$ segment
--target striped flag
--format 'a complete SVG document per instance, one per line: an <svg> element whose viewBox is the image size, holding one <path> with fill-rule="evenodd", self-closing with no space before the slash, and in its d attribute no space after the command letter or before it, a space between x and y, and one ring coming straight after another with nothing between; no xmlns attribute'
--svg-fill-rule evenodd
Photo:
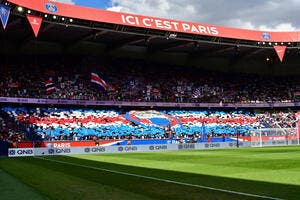
<svg viewBox="0 0 300 200"><path fill-rule="evenodd" d="M109 86L108 85L98 74L92 72L91 75L91 82L94 83L102 89L102 90L107 91Z"/></svg>
<svg viewBox="0 0 300 200"><path fill-rule="evenodd" d="M49 79L50 80L46 80L45 83L46 90L46 94L50 94L55 91L56 91L56 87L54 85L53 81Z"/></svg>
<svg viewBox="0 0 300 200"><path fill-rule="evenodd" d="M200 88L196 88L193 93L192 96L192 98L196 98L194 99L201 98L203 95L203 88L199 87Z"/></svg>

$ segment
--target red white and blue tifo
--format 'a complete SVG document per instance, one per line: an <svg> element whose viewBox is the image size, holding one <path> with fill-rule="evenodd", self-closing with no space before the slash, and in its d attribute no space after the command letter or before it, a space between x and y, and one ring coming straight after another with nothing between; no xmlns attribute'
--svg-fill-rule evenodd
<svg viewBox="0 0 300 200"><path fill-rule="evenodd" d="M86 139L86 137L95 135L101 138L107 137L113 139L121 139L130 136L140 138L149 138L162 139L166 137L166 128L170 128L174 134L174 137L181 137L185 135L191 136L196 134L200 136L203 134L236 134L236 129L241 134L247 135L250 131L259 127L259 124L255 114L242 111L221 112L208 110L196 111L169 110L167 111L160 110L140 111L131 111L127 113L123 113L117 110L107 110L79 109L36 108L14 107L6 107L1 109L18 122L29 124L34 132L39 135L45 140L53 139L57 140L64 136L72 140L79 140Z"/></svg>
<svg viewBox="0 0 300 200"><path fill-rule="evenodd" d="M125 118L130 121L138 125L149 127L150 126L165 128L169 128L171 129L178 128L182 127L182 125L178 118L174 116L168 114L153 110L149 110L145 111L131 111L126 113Z"/></svg>

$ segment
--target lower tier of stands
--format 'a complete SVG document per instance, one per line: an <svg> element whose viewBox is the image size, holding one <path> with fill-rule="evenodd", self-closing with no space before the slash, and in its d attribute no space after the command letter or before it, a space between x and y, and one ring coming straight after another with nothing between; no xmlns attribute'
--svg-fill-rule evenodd
<svg viewBox="0 0 300 200"><path fill-rule="evenodd" d="M286 128L295 127L295 113L291 111L278 112L263 111L265 112L256 112L249 110L231 110L223 111L206 109L208 110L134 110L110 109L68 108L28 107L18 107L6 106L1 108L2 112L22 128L21 134L28 135L43 141L69 140L78 141L82 140L115 139L119 140L126 139L147 139L186 138L196 138L198 140L208 140L209 138L226 136L228 138L238 135L243 136L250 136L255 130L263 128Z"/></svg>

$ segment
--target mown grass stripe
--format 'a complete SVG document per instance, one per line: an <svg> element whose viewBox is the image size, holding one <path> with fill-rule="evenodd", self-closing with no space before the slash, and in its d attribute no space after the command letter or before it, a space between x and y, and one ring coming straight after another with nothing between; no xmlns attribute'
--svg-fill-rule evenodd
<svg viewBox="0 0 300 200"><path fill-rule="evenodd" d="M152 180L169 183L186 186L204 189L216 191L233 194L244 196L274 200L282 200L284 199L267 196L248 193L229 190L223 189L194 184L176 181L147 176L136 174L107 169L91 166L62 161L49 159L40 157L35 157L38 159L64 164L69 165L95 170L108 172L110 173L119 174L123 175L130 176Z"/></svg>
<svg viewBox="0 0 300 200"><path fill-rule="evenodd" d="M0 186L1 184L0 191L0 199L5 200L25 199L38 200L48 199L47 198L38 192L38 191L22 182L20 180L8 173L4 170L0 169Z"/></svg>

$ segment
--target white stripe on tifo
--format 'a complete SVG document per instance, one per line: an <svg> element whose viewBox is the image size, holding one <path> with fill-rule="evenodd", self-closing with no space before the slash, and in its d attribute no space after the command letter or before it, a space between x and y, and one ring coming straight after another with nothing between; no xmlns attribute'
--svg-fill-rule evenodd
<svg viewBox="0 0 300 200"><path fill-rule="evenodd" d="M234 194L251 197L266 199L275 200L284 200L284 199L266 196L253 194L249 193L240 192L229 190L216 188L188 183L181 182L158 178L141 175L129 173L118 171L101 168L90 166L78 164L70 162L61 161L57 160L48 159L46 158L36 157L34 158L45 160L52 162L60 163L85 168L101 171L109 172L110 173L119 174L123 175L130 176L147 179L152 180L169 183L180 185L188 186L198 188L205 189L227 193Z"/></svg>

